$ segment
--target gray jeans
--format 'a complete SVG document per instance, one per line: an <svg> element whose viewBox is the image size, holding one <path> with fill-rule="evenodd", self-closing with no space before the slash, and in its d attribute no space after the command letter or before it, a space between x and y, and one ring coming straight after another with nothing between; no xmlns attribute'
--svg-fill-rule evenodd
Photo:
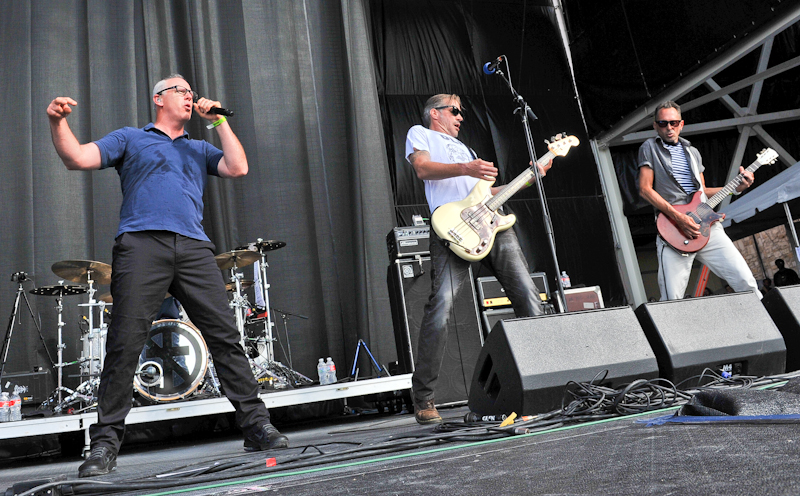
<svg viewBox="0 0 800 496"><path fill-rule="evenodd" d="M412 378L413 398L417 404L434 398L434 389L438 378L447 339L447 322L452 317L453 299L469 276L469 263L453 253L435 233L431 232L430 250L431 254L432 291L424 310L418 340L415 368ZM542 316L543 310L538 290L530 277L528 266L513 228L497 234L493 248L481 262L490 269L503 287L518 317Z"/></svg>

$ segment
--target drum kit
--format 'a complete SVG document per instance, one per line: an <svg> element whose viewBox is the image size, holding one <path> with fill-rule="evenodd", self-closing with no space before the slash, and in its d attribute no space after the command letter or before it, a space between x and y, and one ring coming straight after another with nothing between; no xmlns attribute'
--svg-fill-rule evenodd
<svg viewBox="0 0 800 496"><path fill-rule="evenodd" d="M96 397L104 364L105 346L109 320L113 318L111 294L106 293L95 298L96 285L110 285L112 268L106 263L84 260L69 260L55 263L51 270L62 279L56 285L36 287L28 292L37 295L55 297L58 316L58 340L57 363L53 363L57 376L57 388L39 408L51 408L56 413L85 410L96 406ZM215 260L221 271L230 273L225 287L231 296L229 305L234 310L235 324L240 336L240 344L246 353L254 376L262 387L274 389L292 388L312 384L312 380L275 360L273 326L270 311L266 269L268 252L284 247L286 242L258 239L257 241L216 256ZM190 321L181 308L180 319L161 319L153 323L141 354L132 389L151 402L165 402L185 399L191 396L221 396L220 386L210 353L199 329ZM82 320L86 325L82 332L82 353L78 360L64 363L63 317L64 297L88 294L88 302L77 305L88 313ZM63 369L78 364L82 381L74 390L64 386ZM244 292L253 285L265 303L263 316L257 317ZM253 280L243 278L242 268L257 263ZM8 351L9 329L3 351L3 366ZM20 281L15 308L15 315L23 289Z"/></svg>

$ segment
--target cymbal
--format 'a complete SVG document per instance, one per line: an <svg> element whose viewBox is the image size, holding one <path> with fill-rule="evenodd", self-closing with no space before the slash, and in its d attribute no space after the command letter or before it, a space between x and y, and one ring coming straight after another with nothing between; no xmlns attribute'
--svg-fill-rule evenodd
<svg viewBox="0 0 800 496"><path fill-rule="evenodd" d="M260 259L257 252L245 250L234 250L229 252L224 253L214 256L218 266L221 270L227 270L235 266L241 268L249 265Z"/></svg>
<svg viewBox="0 0 800 496"><path fill-rule="evenodd" d="M240 282L242 290L246 290L253 286L254 282L253 280L241 280ZM232 292L236 290L236 285L234 282L230 282L225 285L227 292Z"/></svg>
<svg viewBox="0 0 800 496"><path fill-rule="evenodd" d="M79 285L67 284L58 284L60 285L41 286L28 291L32 294L39 295L55 296L76 295L85 293L89 290L87 287Z"/></svg>
<svg viewBox="0 0 800 496"><path fill-rule="evenodd" d="M247 250L259 252L276 250L282 248L286 246L286 242L282 241L272 240L259 240L259 241L246 244L248 245L241 246L236 248L236 250Z"/></svg>
<svg viewBox="0 0 800 496"><path fill-rule="evenodd" d="M51 270L58 276L70 281L87 284L91 272L91 279L97 284L110 284L111 278L112 267L108 264L102 262L82 260L67 260L54 263Z"/></svg>

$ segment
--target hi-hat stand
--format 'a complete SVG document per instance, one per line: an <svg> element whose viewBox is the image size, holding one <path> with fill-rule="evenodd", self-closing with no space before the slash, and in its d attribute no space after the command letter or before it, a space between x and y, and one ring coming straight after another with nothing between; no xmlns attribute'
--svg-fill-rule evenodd
<svg viewBox="0 0 800 496"><path fill-rule="evenodd" d="M46 345L39 322L36 319L30 303L23 287L23 283L27 281L32 281L32 279L26 272L17 272L11 275L11 280L18 283L18 286L11 314L9 318L7 329L0 354L2 358L0 365L0 390L2 390L2 378L7 360L11 338L13 333L14 323L17 318L21 298L24 300L36 328L42 344L54 373L56 372L56 365Z"/></svg>
<svg viewBox="0 0 800 496"><path fill-rule="evenodd" d="M58 363L54 365L57 369L57 388L51 396L45 403L49 403L57 400L60 405L62 401L62 392L66 392L71 395L76 392L63 386L63 368L76 362L64 363L63 358L63 351L66 346L63 341L62 328L66 324L63 320L63 300L64 296L77 295L87 292L86 287L79 285L72 285L64 284L64 281L59 281L59 285L43 286L29 290L32 294L48 296L55 296L57 304L58 321L57 325L58 329L57 333L58 353L57 351Z"/></svg>

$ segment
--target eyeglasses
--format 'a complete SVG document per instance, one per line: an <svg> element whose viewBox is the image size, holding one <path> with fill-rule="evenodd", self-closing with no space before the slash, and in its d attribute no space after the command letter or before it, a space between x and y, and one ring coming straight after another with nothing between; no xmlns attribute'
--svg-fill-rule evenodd
<svg viewBox="0 0 800 496"><path fill-rule="evenodd" d="M157 95L161 95L162 93L171 89L174 89L179 95L184 96L188 93L190 93L192 97L193 101L197 101L199 97L197 93L190 90L180 85L170 87L166 88L156 93Z"/></svg>
<svg viewBox="0 0 800 496"><path fill-rule="evenodd" d="M446 109L450 109L451 112L453 116L463 115L465 114L463 110L453 105L448 105L446 106L434 107L434 109L439 110Z"/></svg>
<svg viewBox="0 0 800 496"><path fill-rule="evenodd" d="M666 128L668 124L669 125L673 127L673 128L678 127L683 120L669 120L671 121L663 120L657 120L659 121L655 121L658 126L662 128Z"/></svg>

